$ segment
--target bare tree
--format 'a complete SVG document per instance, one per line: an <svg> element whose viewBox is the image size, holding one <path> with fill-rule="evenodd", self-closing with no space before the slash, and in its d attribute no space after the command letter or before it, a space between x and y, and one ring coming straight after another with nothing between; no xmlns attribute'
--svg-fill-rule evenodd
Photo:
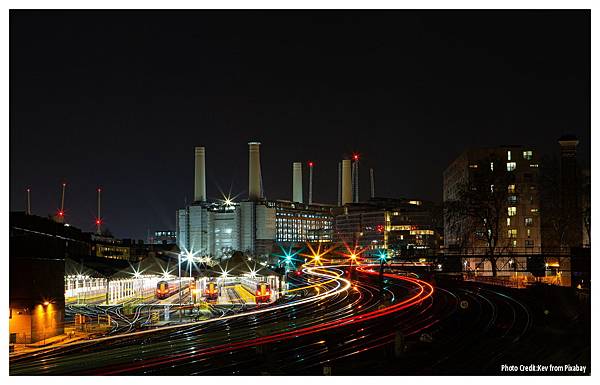
<svg viewBox="0 0 600 385"><path fill-rule="evenodd" d="M490 261L493 276L497 276L497 263L501 250L508 245L502 243L507 239L500 234L502 220L507 216L509 185L514 184L514 175L503 167L503 162L492 155L479 162L477 168L473 170L467 182L458 188L457 200L445 202L445 218L450 229L455 231L455 235L463 248L474 247L481 243L486 250L481 262L486 260Z"/></svg>
<svg viewBox="0 0 600 385"><path fill-rule="evenodd" d="M574 221L580 220L585 213L576 213L563 207L561 199L561 191L560 168L557 157L543 159L539 183L540 188L541 220L542 232L544 239L542 240L545 250L550 252L558 250L563 250L570 245L569 234L575 226Z"/></svg>

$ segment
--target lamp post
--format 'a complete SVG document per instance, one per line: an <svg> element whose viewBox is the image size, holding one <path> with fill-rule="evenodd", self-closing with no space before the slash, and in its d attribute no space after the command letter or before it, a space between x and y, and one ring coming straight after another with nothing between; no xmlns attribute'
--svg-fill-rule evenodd
<svg viewBox="0 0 600 385"><path fill-rule="evenodd" d="M182 310L181 305L182 301L181 286L181 253L179 253L178 256L178 267L179 287L179 314L180 322L182 322Z"/></svg>
<svg viewBox="0 0 600 385"><path fill-rule="evenodd" d="M383 282L384 263L387 262L387 251L380 250L379 254L380 264L380 281Z"/></svg>
<svg viewBox="0 0 600 385"><path fill-rule="evenodd" d="M193 302L191 287L191 283L193 279L192 276L192 267L193 257L192 253L188 253L188 257L189 273L190 280L188 283L188 288L190 300L190 303L194 303Z"/></svg>

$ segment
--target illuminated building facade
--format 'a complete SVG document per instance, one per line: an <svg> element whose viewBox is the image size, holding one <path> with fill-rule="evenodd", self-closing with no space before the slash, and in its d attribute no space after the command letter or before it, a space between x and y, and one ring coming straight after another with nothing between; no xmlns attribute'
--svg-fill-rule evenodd
<svg viewBox="0 0 600 385"><path fill-rule="evenodd" d="M332 242L333 228L333 213L334 207L326 205L309 205L300 203L285 201L274 201L276 212L276 242L284 244L296 244L308 242Z"/></svg>
<svg viewBox="0 0 600 385"><path fill-rule="evenodd" d="M444 202L460 202L461 192L467 186L476 186L481 185L480 181L488 181L501 180L504 191L505 199L499 209L506 214L500 216L494 252L497 256L496 267L498 275L525 274L533 265L531 261L536 261L542 250L540 203L540 181L539 174L540 166L537 152L534 148L525 146L500 146L502 147L473 149L463 152L443 173L443 192ZM454 254L463 256L462 260L463 270L483 274L493 274L493 268L489 259L482 257L488 253L488 244L481 230L473 230L474 217L467 217L460 219L444 219L444 252L449 255ZM499 186L489 185L490 191ZM493 178L493 174L500 175Z"/></svg>
<svg viewBox="0 0 600 385"><path fill-rule="evenodd" d="M9 323L10 343L32 343L64 333L64 291L65 257L79 258L89 256L89 244L80 240L83 236L80 230L49 219L12 211L10 215L9 292Z"/></svg>
<svg viewBox="0 0 600 385"><path fill-rule="evenodd" d="M239 204L229 202L225 203L204 203L191 205L177 211L176 224L176 234L177 244L181 250L189 251L201 256L211 256L220 257L228 255L234 250L238 250L240 246L240 215Z"/></svg>
<svg viewBox="0 0 600 385"><path fill-rule="evenodd" d="M100 236L91 233L91 247L92 255L103 258L125 260L129 261L131 259L130 254L130 247L123 244L121 240L110 237Z"/></svg>
<svg viewBox="0 0 600 385"><path fill-rule="evenodd" d="M436 216L438 208L432 203L419 200L374 198L367 202L347 205L344 213L335 216L334 229L334 241L369 249L372 256L377 250L386 249L392 255L399 258L432 255L436 253L440 245L440 226Z"/></svg>
<svg viewBox="0 0 600 385"><path fill-rule="evenodd" d="M333 222L332 206L322 205L310 205L285 201L268 201L263 200L255 202L249 201L225 204L219 203L191 206L177 211L177 241L180 249L191 251L200 255L209 255L216 258L228 257L232 252L237 250L259 256L268 256L273 250L275 243L292 244L308 242L331 242Z"/></svg>
<svg viewBox="0 0 600 385"><path fill-rule="evenodd" d="M539 163L536 151L532 147L516 146L502 146L504 147L476 149L465 151L443 172L443 196L444 202L460 200L460 190L480 174L493 171L495 166L506 172L511 181L507 186L505 207L503 209L507 213L501 218L498 234L498 249L504 252L536 254L541 252L540 215L539 186ZM465 231L456 230L459 226L453 226L447 219L444 224L444 248L449 249L460 249L464 252L475 254L486 254L486 241ZM490 184L490 190L495 187Z"/></svg>
<svg viewBox="0 0 600 385"><path fill-rule="evenodd" d="M175 244L176 242L176 232L174 231L169 231L161 230L159 231L155 231L151 243L156 244Z"/></svg>

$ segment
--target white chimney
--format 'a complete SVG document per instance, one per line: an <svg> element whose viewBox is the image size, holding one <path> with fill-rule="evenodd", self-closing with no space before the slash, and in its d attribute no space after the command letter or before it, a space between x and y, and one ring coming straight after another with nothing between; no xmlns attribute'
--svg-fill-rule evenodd
<svg viewBox="0 0 600 385"><path fill-rule="evenodd" d="M293 162L293 202L303 203L302 175L302 163L298 162Z"/></svg>
<svg viewBox="0 0 600 385"><path fill-rule="evenodd" d="M206 202L206 192L205 169L205 147L195 147L195 172L194 195L194 201L199 202Z"/></svg>
<svg viewBox="0 0 600 385"><path fill-rule="evenodd" d="M352 202L352 174L351 169L352 165L351 160L343 159L342 162L342 200L341 205L345 205Z"/></svg>
<svg viewBox="0 0 600 385"><path fill-rule="evenodd" d="M256 201L261 199L261 182L260 161L259 142L249 142L249 191L248 198L252 201Z"/></svg>

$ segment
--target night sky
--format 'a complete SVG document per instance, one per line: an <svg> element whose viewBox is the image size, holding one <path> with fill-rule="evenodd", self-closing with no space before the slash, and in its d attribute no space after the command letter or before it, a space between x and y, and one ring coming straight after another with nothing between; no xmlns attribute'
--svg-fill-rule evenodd
<svg viewBox="0 0 600 385"><path fill-rule="evenodd" d="M314 201L333 204L337 199L337 162L354 151L361 153L361 196L366 199L369 193L368 168L375 168L376 195L442 200L442 170L467 147L518 144L534 145L544 154L558 151L557 138L567 132L579 136L581 164L590 167L590 13L582 11L286 11L204 11L106 12L17 11L10 14L10 210L24 210L26 187L31 186L33 214L45 216L59 208L61 181L67 181L66 221L89 232L94 229L96 186L103 186L103 215L106 226L118 237L145 239L147 230L175 230L175 210L193 199L193 146L207 146L207 185L209 198L221 198L220 190L247 197L247 141L260 140L263 181L267 198L291 199L292 161L315 161Z"/></svg>

